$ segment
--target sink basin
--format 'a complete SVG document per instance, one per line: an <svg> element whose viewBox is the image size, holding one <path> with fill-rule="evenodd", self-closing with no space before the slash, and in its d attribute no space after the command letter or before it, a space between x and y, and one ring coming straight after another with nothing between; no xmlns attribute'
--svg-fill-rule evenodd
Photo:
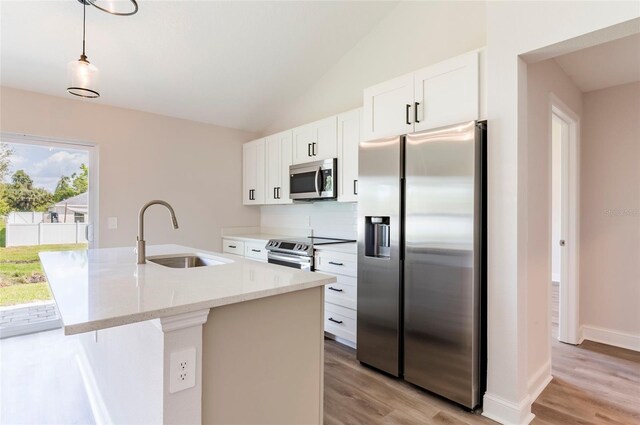
<svg viewBox="0 0 640 425"><path fill-rule="evenodd" d="M182 254L184 255L168 256L161 256L147 257L147 261L155 263L166 267L175 268L189 268L211 266L226 264L222 259L218 259L202 255L192 254Z"/></svg>

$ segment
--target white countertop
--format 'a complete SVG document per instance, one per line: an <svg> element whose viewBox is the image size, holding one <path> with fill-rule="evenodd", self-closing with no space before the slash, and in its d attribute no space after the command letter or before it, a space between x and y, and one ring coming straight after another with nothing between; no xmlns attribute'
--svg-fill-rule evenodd
<svg viewBox="0 0 640 425"><path fill-rule="evenodd" d="M294 239L297 237L293 236L271 234L257 233L255 234L228 235L222 235L222 239L228 239L246 241L267 241L271 239Z"/></svg>
<svg viewBox="0 0 640 425"><path fill-rule="evenodd" d="M40 253L41 261L62 320L65 334L69 335L175 315L206 308L212 308L325 285L337 281L334 277L318 273L309 273L286 267L239 258L177 245L147 246L147 256L196 253L215 257L226 264L185 269L170 268L149 262L143 265L136 265L136 256L132 247Z"/></svg>
<svg viewBox="0 0 640 425"><path fill-rule="evenodd" d="M329 251L345 253L353 254L357 254L357 242L352 242L348 243L338 243L332 244L314 245L314 249L318 251L326 250Z"/></svg>

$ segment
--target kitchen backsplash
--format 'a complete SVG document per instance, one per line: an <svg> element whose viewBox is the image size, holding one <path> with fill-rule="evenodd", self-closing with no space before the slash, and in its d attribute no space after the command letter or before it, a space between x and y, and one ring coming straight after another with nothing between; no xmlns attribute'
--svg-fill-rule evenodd
<svg viewBox="0 0 640 425"><path fill-rule="evenodd" d="M357 239L357 203L342 203L330 201L325 202L299 203L288 205L277 205L261 206L261 227L268 227L298 229L301 228L312 228L315 236L351 239Z"/></svg>

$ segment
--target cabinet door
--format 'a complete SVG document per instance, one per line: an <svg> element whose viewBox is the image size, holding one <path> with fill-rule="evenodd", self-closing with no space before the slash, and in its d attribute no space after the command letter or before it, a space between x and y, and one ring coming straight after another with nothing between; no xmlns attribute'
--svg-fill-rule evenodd
<svg viewBox="0 0 640 425"><path fill-rule="evenodd" d="M318 121L312 124L313 125L316 138L316 145L312 147L312 151L314 160L321 160L335 158L338 156L337 138L337 116L334 116Z"/></svg>
<svg viewBox="0 0 640 425"><path fill-rule="evenodd" d="M414 81L412 73L377 85L364 89L363 110L363 140L370 140L409 133L413 132Z"/></svg>
<svg viewBox="0 0 640 425"><path fill-rule="evenodd" d="M261 139L243 144L243 204L248 205L265 204L265 139Z"/></svg>
<svg viewBox="0 0 640 425"><path fill-rule="evenodd" d="M361 133L361 124L362 108L361 108L338 115L338 202L352 202L357 201L358 158L358 152Z"/></svg>
<svg viewBox="0 0 640 425"><path fill-rule="evenodd" d="M266 176L267 180L266 187L266 204L285 204L293 202L289 198L289 169L292 159L292 131L288 131L266 137Z"/></svg>
<svg viewBox="0 0 640 425"><path fill-rule="evenodd" d="M292 130L293 140L293 163L296 164L313 161L312 146L315 141L315 135L314 128L310 123Z"/></svg>
<svg viewBox="0 0 640 425"><path fill-rule="evenodd" d="M478 52L474 51L439 63L421 70L414 73L415 83L415 101L418 105L415 126L415 131L419 131L478 119L479 115L478 77Z"/></svg>
<svg viewBox="0 0 640 425"><path fill-rule="evenodd" d="M296 164L333 158L337 157L337 119L335 115L297 128L293 130L293 163Z"/></svg>

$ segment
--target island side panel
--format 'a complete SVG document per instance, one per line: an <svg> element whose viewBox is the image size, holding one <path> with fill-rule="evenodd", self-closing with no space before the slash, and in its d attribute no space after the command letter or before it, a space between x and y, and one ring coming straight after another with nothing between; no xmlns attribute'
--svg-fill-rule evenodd
<svg viewBox="0 0 640 425"><path fill-rule="evenodd" d="M130 424L135 423L163 423L163 332L148 321L80 334L81 350L78 357L85 382L85 386L92 402L92 409L98 423Z"/></svg>
<svg viewBox="0 0 640 425"><path fill-rule="evenodd" d="M203 424L257 424L272 423L285 424L322 424L323 396L324 340L323 336L324 286L211 309L208 321L203 328L203 385L202 414Z"/></svg>

